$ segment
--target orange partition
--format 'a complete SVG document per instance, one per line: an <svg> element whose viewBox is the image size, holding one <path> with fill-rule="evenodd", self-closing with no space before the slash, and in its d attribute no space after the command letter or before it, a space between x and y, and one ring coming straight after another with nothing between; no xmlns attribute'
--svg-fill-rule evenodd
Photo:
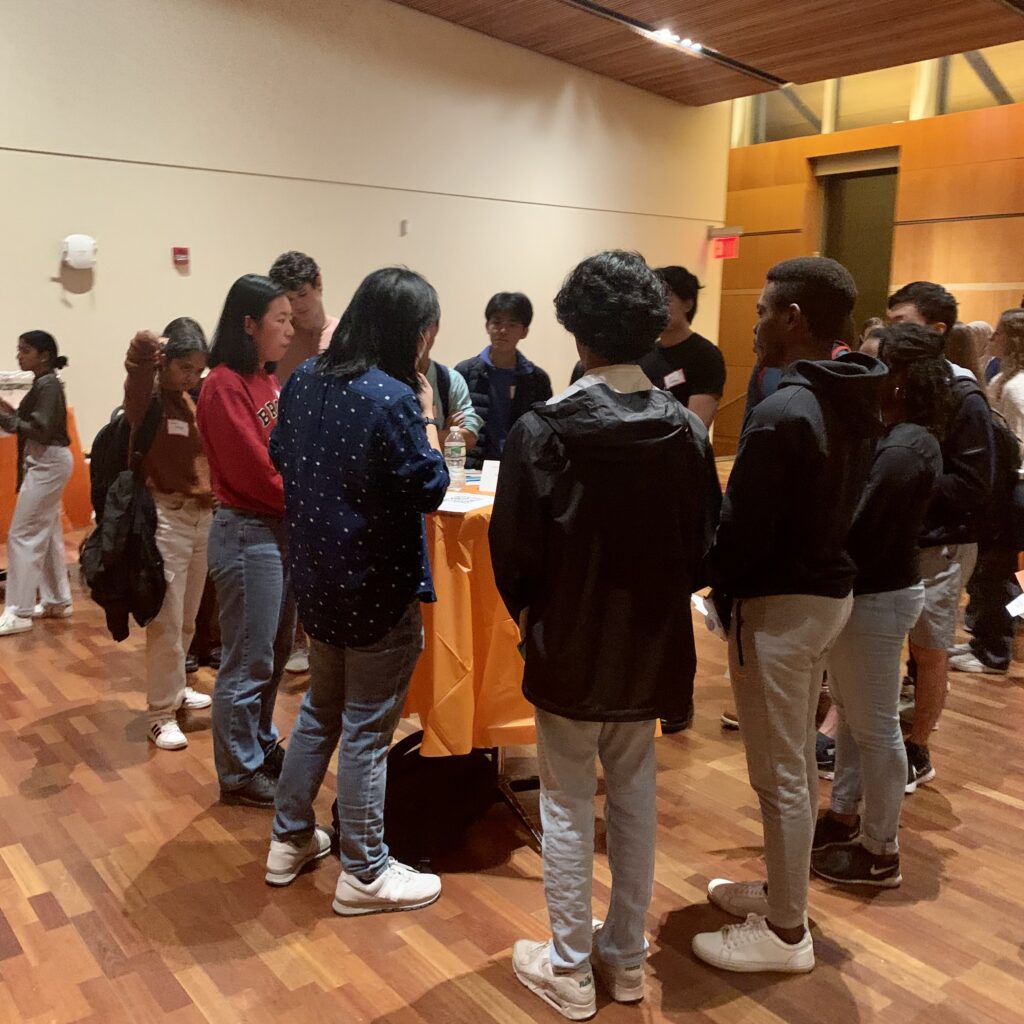
<svg viewBox="0 0 1024 1024"><path fill-rule="evenodd" d="M63 524L65 531L87 527L91 524L92 518L88 467L85 462L73 410L68 409L68 430L74 462L72 474L63 496ZM0 543L5 542L17 497L17 439L13 436L0 437Z"/></svg>

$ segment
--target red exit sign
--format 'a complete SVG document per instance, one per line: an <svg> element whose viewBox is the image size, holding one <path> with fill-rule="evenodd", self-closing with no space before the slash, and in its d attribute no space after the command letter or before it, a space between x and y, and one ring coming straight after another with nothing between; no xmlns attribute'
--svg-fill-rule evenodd
<svg viewBox="0 0 1024 1024"><path fill-rule="evenodd" d="M713 257L716 259L731 259L738 258L739 252L739 236L725 236L713 238Z"/></svg>

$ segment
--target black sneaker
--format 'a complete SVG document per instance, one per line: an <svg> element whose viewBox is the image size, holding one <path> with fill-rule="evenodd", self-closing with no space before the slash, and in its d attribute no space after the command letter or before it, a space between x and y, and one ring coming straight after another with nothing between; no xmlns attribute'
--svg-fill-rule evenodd
<svg viewBox="0 0 1024 1024"><path fill-rule="evenodd" d="M285 749L279 742L269 753L265 755L262 771L276 781L280 776L283 768L285 756Z"/></svg>
<svg viewBox="0 0 1024 1024"><path fill-rule="evenodd" d="M819 777L826 780L833 780L835 772L835 740L819 732L816 736L816 758Z"/></svg>
<svg viewBox="0 0 1024 1024"><path fill-rule="evenodd" d="M905 789L905 794L911 794L915 792L918 785L932 781L936 777L936 772L930 761L930 756L928 748L910 741L905 742L908 764L908 780Z"/></svg>
<svg viewBox="0 0 1024 1024"><path fill-rule="evenodd" d="M902 883L899 854L877 855L872 853L858 843L849 843L830 847L812 854L811 865L813 872L821 878L840 884L865 885L884 888L896 888Z"/></svg>
<svg viewBox="0 0 1024 1024"><path fill-rule="evenodd" d="M274 805L276 788L276 780L260 769L245 786L239 789L227 791L222 789L220 793L220 802L225 804L249 806L273 809Z"/></svg>
<svg viewBox="0 0 1024 1024"><path fill-rule="evenodd" d="M195 674L199 668L199 660L195 655L189 654L185 658L185 668L186 674Z"/></svg>
<svg viewBox="0 0 1024 1024"><path fill-rule="evenodd" d="M860 834L860 821L859 816L856 825L847 825L840 821L831 811L827 811L818 817L815 827L812 845L812 851L820 851L835 845L852 843Z"/></svg>
<svg viewBox="0 0 1024 1024"><path fill-rule="evenodd" d="M678 733L691 728L694 720L694 704L691 702L686 712L681 717L670 719L661 718L661 727L662 733L668 735Z"/></svg>

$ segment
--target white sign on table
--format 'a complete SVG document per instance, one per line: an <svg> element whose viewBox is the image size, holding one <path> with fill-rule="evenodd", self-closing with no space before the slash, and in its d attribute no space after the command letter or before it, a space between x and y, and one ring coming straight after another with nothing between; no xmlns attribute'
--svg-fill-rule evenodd
<svg viewBox="0 0 1024 1024"><path fill-rule="evenodd" d="M480 493L496 493L500 464L499 460L485 460L483 464L479 486Z"/></svg>
<svg viewBox="0 0 1024 1024"><path fill-rule="evenodd" d="M470 492L454 491L449 490L437 511L451 513L462 514L493 505L494 500L492 496L478 494Z"/></svg>

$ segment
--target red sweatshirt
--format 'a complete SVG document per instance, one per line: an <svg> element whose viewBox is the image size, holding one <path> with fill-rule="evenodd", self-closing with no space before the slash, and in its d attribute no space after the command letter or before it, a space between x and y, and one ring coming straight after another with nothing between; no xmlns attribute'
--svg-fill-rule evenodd
<svg viewBox="0 0 1024 1024"><path fill-rule="evenodd" d="M219 504L279 519L284 515L283 480L270 459L268 449L270 435L277 421L280 387L275 376L262 372L245 377L223 364L213 369L203 382L197 409L197 421L210 466L214 494Z"/></svg>

